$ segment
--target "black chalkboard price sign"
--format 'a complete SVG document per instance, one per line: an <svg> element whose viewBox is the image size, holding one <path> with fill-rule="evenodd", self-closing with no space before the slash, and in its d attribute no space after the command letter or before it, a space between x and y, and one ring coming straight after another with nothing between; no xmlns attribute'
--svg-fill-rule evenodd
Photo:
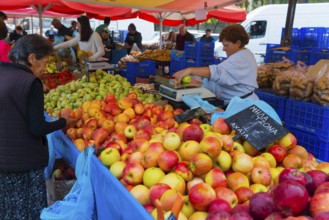
<svg viewBox="0 0 329 220"><path fill-rule="evenodd" d="M282 137L289 132L289 131L273 119L258 107L255 105L253 105L233 115L225 120L233 130L235 130L238 134L244 138L252 145L258 150L260 150Z"/></svg>

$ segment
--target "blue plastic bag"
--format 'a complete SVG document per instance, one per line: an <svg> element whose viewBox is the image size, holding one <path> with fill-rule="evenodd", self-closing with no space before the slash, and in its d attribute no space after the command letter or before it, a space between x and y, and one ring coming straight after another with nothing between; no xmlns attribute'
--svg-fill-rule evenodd
<svg viewBox="0 0 329 220"><path fill-rule="evenodd" d="M83 220L89 220L96 219L96 210L94 194L93 189L90 172L90 163L94 150L91 146L82 151L79 155L77 159L75 170L77 180L69 193L65 197L63 201L58 201L49 207L43 209L40 218L43 220L72 220L76 219Z"/></svg>
<svg viewBox="0 0 329 220"><path fill-rule="evenodd" d="M51 178L52 172L56 157L55 154L54 144L53 142L54 138L53 137L53 133L49 133L51 134L46 135L48 143L48 150L49 156L48 165L45 169L44 171L44 175L46 180L50 178ZM51 122L52 120L52 118L48 116L46 112L44 112L44 114L46 121Z"/></svg>
<svg viewBox="0 0 329 220"><path fill-rule="evenodd" d="M200 107L207 113L209 114L214 112L216 108L216 107L211 104L207 101L203 100L199 95L193 94L189 94L191 95L184 95L182 98L183 102L191 108L189 109L194 109Z"/></svg>
<svg viewBox="0 0 329 220"><path fill-rule="evenodd" d="M247 99L242 99L239 97L233 97L228 105L225 112L218 112L214 113L211 117L211 122L209 123L213 124L218 118L227 118L247 108L252 105L255 105L271 117L281 125L282 125L281 119L280 118L276 112L270 105L263 101L259 100L254 100L246 98Z"/></svg>

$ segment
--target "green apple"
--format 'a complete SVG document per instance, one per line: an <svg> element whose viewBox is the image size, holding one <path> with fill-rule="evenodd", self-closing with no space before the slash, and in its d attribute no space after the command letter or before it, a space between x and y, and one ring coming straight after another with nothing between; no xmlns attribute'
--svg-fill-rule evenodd
<svg viewBox="0 0 329 220"><path fill-rule="evenodd" d="M189 75L185 76L181 79L182 84L183 83L190 83L191 81L191 76Z"/></svg>
<svg viewBox="0 0 329 220"><path fill-rule="evenodd" d="M118 150L114 148L107 148L101 152L100 157L101 162L106 166L110 167L113 163L120 160L120 154Z"/></svg>
<svg viewBox="0 0 329 220"><path fill-rule="evenodd" d="M112 174L119 179L122 177L122 173L124 168L126 167L126 163L122 161L118 161L114 162L111 166L110 169L109 169Z"/></svg>
<svg viewBox="0 0 329 220"><path fill-rule="evenodd" d="M160 181L161 178L165 176L165 173L160 168L156 167L151 167L147 169L146 169L143 176L143 184L149 188Z"/></svg>
<svg viewBox="0 0 329 220"><path fill-rule="evenodd" d="M216 163L221 170L225 172L226 171L228 171L231 167L232 163L232 159L229 153L223 150L222 150L220 154L216 159Z"/></svg>

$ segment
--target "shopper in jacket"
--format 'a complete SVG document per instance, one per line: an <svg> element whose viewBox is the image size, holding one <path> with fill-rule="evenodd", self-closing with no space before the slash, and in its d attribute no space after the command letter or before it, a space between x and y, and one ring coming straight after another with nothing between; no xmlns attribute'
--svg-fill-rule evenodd
<svg viewBox="0 0 329 220"><path fill-rule="evenodd" d="M224 104L227 105L234 96L238 96L244 98L258 99L258 98L254 91L258 86L256 79L257 77L257 64L254 55L249 49L245 48L249 41L248 35L243 27L239 24L234 24L223 29L219 37L223 45L223 49L226 53L228 58L223 62L217 65L211 65L208 67L187 68L177 72L174 75L176 81L180 82L183 77L187 75L193 75L208 78L209 82L207 88L215 94L217 98L224 100Z"/></svg>
<svg viewBox="0 0 329 220"><path fill-rule="evenodd" d="M102 32L102 30L107 29L108 29L109 25L110 25L110 21L111 21L110 17L105 17L104 19L104 23L98 26L95 30L100 36Z"/></svg>
<svg viewBox="0 0 329 220"><path fill-rule="evenodd" d="M179 27L179 33L176 38L176 50L184 51L185 47L185 42L194 42L196 41L194 36L190 33L187 31L187 27L183 24L182 23Z"/></svg>
<svg viewBox="0 0 329 220"><path fill-rule="evenodd" d="M214 39L211 35L211 31L210 29L206 29L206 30L205 34L201 37L200 42L209 43L214 41Z"/></svg>
<svg viewBox="0 0 329 220"><path fill-rule="evenodd" d="M141 33L136 30L136 26L132 23L128 25L128 33L125 40L125 47L127 50L127 54L131 54L130 53L132 49L134 44L136 44L140 51L141 49L142 51L142 37Z"/></svg>
<svg viewBox="0 0 329 220"><path fill-rule="evenodd" d="M115 45L113 39L110 35L108 29L103 29L101 33L102 41L104 46L105 54L103 57L108 59L109 62L111 62L112 58L112 50L115 49Z"/></svg>
<svg viewBox="0 0 329 220"><path fill-rule="evenodd" d="M13 63L0 63L0 140L0 219L40 219L40 214L42 209L47 206L47 202L46 187L44 177L44 169L48 163L48 147L45 135L60 129L73 122L69 117L69 112L63 112L62 118L52 122L46 122L44 115L44 97L42 84L38 77L45 69L48 58L53 52L53 46L48 40L37 34L32 34L24 37L17 41L9 54L9 58Z"/></svg>
<svg viewBox="0 0 329 220"><path fill-rule="evenodd" d="M13 44L18 40L23 37L23 28L19 25L18 24L15 28L15 30L14 30L9 34L9 38L8 39L9 43Z"/></svg>
<svg viewBox="0 0 329 220"><path fill-rule="evenodd" d="M11 46L4 40L6 39L8 34L8 30L4 21L0 20L0 61L3 62L10 62L9 57L8 59L8 54L11 48Z"/></svg>
<svg viewBox="0 0 329 220"><path fill-rule="evenodd" d="M78 22L78 28L79 34L74 38L68 41L59 44L54 47L55 49L64 48L75 47L73 46L79 45L80 50L90 51L93 55L89 58L90 61L94 61L97 60L102 57L105 53L101 37L100 36L97 32L93 31L90 25L89 18L85 16L81 16L77 18Z"/></svg>

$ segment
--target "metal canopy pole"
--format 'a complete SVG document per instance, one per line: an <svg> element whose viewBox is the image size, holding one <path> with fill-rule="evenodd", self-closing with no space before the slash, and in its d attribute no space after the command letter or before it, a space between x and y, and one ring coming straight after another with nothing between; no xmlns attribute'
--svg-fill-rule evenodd
<svg viewBox="0 0 329 220"><path fill-rule="evenodd" d="M284 36L282 40L281 41L281 46L286 46L290 47L292 42L292 29L294 21L295 12L296 8L297 0L289 0L287 14L285 28Z"/></svg>

